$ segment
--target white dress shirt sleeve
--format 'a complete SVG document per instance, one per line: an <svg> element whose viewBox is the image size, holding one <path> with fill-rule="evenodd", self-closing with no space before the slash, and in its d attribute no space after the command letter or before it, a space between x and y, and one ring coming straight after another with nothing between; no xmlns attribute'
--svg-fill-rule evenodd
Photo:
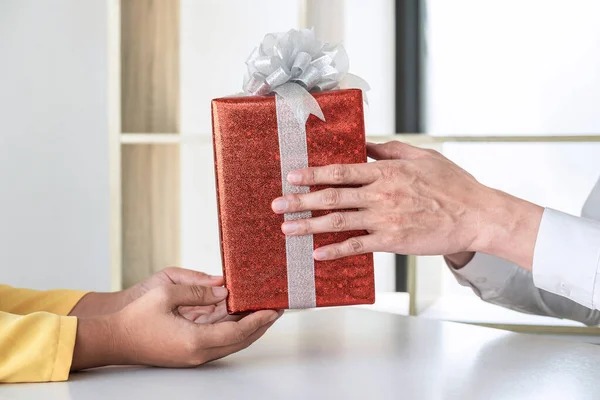
<svg viewBox="0 0 600 400"><path fill-rule="evenodd" d="M450 265L450 269L460 284L470 287L482 300L493 304L524 313L574 320L590 326L600 325L600 311L590 309L562 296L551 293L535 287L533 280L532 273L514 264L500 258L480 253L476 253L473 259L464 267L456 269Z"/></svg>
<svg viewBox="0 0 600 400"><path fill-rule="evenodd" d="M546 207L543 214L535 246L532 271L534 284L538 288L565 297L591 309L600 309L600 279L599 275L600 245L600 222L573 216Z"/></svg>

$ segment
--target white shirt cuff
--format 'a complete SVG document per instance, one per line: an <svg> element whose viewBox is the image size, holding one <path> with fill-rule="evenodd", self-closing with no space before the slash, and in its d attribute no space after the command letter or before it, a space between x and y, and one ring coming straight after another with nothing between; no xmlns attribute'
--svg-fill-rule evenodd
<svg viewBox="0 0 600 400"><path fill-rule="evenodd" d="M532 270L534 285L540 289L566 297L589 308L598 308L600 304L600 279L598 270L600 255L600 223L595 221L577 217L548 208L546 208L543 214L535 246Z"/></svg>

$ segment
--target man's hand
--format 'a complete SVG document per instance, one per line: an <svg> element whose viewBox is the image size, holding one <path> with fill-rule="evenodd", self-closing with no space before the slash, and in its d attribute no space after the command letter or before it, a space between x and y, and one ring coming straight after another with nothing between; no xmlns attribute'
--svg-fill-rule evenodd
<svg viewBox="0 0 600 400"><path fill-rule="evenodd" d="M531 268L534 244L543 208L482 185L472 176L436 151L418 148L398 142L392 142L381 145L368 144L368 155L379 162L351 165L333 165L293 171L287 177L292 184L309 186L322 185L336 186L363 185L356 188L332 188L306 194L290 195L273 200L272 208L277 214L309 210L332 210L359 209L352 212L336 212L317 218L284 222L281 230L288 235L301 235L335 231L368 230L368 235L316 249L314 255L317 260L328 260L361 253L379 251L419 255L443 255L471 251L479 251L501 256L526 268Z"/></svg>
<svg viewBox="0 0 600 400"><path fill-rule="evenodd" d="M194 285L212 287L223 286L223 278L219 276L211 276L201 272L174 267L170 267L162 270L141 282L125 290L112 293L89 293L80 300L69 315L84 317L88 317L113 313L120 310L152 289L166 285ZM216 312L220 315L226 314L224 301L216 305L189 307L183 307L179 310L182 315L191 320L197 320L197 322L203 322L212 314Z"/></svg>
<svg viewBox="0 0 600 400"><path fill-rule="evenodd" d="M282 313L272 310L258 311L245 316L232 316L224 317L221 322L204 324L196 323L182 316L179 310L183 307L201 307L214 306L222 302L227 297L227 289L220 287L211 288L195 285L186 285L164 284L149 290L140 297L116 313L87 319L83 317L79 319L72 369L77 370L107 365L144 365L174 367L187 367L196 366L225 356L245 348L262 336Z"/></svg>

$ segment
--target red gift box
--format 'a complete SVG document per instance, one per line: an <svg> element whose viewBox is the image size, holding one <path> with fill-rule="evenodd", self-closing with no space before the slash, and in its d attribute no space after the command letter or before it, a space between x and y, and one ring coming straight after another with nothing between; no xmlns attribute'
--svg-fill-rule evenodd
<svg viewBox="0 0 600 400"><path fill-rule="evenodd" d="M225 285L229 291L227 306L229 314L264 309L289 309L286 239L280 228L285 218L272 212L271 201L283 195L275 96L246 96L216 99L212 101L213 134L222 259ZM311 114L306 124L306 138L309 166L358 163L366 162L366 154L362 91L357 89L313 93L325 117L325 122ZM363 254L330 261L314 261L314 289L317 307L362 304L372 304L374 300L373 254ZM343 241L352 237L368 234L362 231L319 234L313 236L314 248ZM313 211L313 217L325 215L328 211ZM311 192L326 187L310 187Z"/></svg>

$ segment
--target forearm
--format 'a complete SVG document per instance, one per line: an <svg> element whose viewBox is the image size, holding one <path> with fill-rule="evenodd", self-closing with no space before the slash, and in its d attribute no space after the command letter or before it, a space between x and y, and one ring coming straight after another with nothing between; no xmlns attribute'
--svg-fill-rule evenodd
<svg viewBox="0 0 600 400"><path fill-rule="evenodd" d="M477 220L475 239L468 251L473 252L479 252L496 256L509 261L531 272L532 267L534 250L540 224L544 210L542 207L499 191L490 189L485 197L480 199L478 208L475 212L477 213Z"/></svg>

